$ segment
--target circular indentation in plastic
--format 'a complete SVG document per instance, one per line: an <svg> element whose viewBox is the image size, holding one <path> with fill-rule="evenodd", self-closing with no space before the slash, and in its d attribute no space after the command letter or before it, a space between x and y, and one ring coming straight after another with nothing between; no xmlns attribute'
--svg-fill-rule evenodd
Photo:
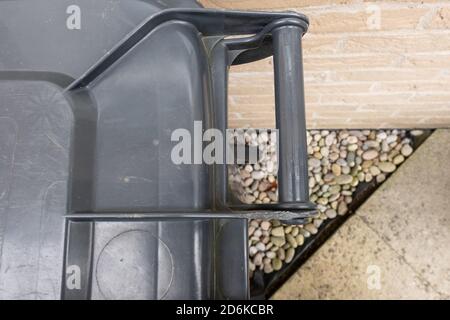
<svg viewBox="0 0 450 320"><path fill-rule="evenodd" d="M134 300L163 299L166 295L172 283L173 275L173 262L172 255L167 245L159 238L144 230L129 230L114 237L104 246L99 255L96 266L95 275L98 288L101 294L105 299L124 300Z"/></svg>

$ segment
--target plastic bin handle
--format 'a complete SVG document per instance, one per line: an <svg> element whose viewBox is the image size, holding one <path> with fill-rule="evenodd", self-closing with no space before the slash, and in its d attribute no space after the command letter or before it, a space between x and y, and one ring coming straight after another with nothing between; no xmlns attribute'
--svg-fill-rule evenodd
<svg viewBox="0 0 450 320"><path fill-rule="evenodd" d="M238 64L251 62L272 55L274 60L276 120L276 125L278 130L279 164L278 180L279 190L279 208L290 208L301 207L306 204L310 208L314 207L309 203L308 167L305 110L304 85L301 38L306 31L303 20L290 17L284 17L273 21L265 26L258 34L246 38L225 40L226 47L230 50L232 64Z"/></svg>
<svg viewBox="0 0 450 320"><path fill-rule="evenodd" d="M279 183L279 201L283 203L300 202L309 202L307 147L306 131L305 110L304 85L301 42L303 30L296 26L289 25L277 28L272 31L274 52L275 90L276 114L276 124L279 131Z"/></svg>
<svg viewBox="0 0 450 320"><path fill-rule="evenodd" d="M248 63L272 56L274 60L276 119L278 132L279 160L279 202L275 204L249 205L242 204L228 191L227 182L228 175L226 165L215 165L214 184L214 205L216 209L247 210L266 210L274 212L290 212L298 216L285 219L281 218L287 223L294 224L303 224L305 217L315 214L315 205L309 202L308 167L303 73L301 40L308 27L308 20L304 15L293 13L263 14L247 13L240 17L242 22L239 26L239 31L243 34L251 33L248 26L259 22L260 29L250 37L211 39L211 57L214 105L214 127L224 131L228 126L227 109L228 66L232 65ZM262 24L262 17L266 18ZM242 17L249 18L243 21ZM223 25L227 25L227 19ZM222 29L227 30L227 26Z"/></svg>

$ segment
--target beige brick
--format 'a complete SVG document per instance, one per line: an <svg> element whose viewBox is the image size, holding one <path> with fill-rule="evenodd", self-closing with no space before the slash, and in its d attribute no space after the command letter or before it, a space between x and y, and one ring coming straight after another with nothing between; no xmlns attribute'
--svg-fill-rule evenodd
<svg viewBox="0 0 450 320"><path fill-rule="evenodd" d="M439 52L435 51L437 52L432 52L424 54L415 54L404 56L403 60L398 66L416 67L420 67L433 68L433 67L440 68L450 68L450 52Z"/></svg>
<svg viewBox="0 0 450 320"><path fill-rule="evenodd" d="M230 107L235 106L259 106L274 105L275 101L274 95L270 95L260 94L261 95L238 96L234 96L229 99L229 103ZM319 101L316 96L306 95L305 99L307 103L318 103Z"/></svg>
<svg viewBox="0 0 450 320"><path fill-rule="evenodd" d="M376 112L381 109L385 110L389 109L395 111L395 114L401 114L405 116L409 115L414 116L423 112L428 112L428 114L443 111L450 111L450 103L433 103L429 102L425 103L410 103L412 102L397 104L393 104L386 101L385 103L377 104L372 104L364 106L359 106L355 109L359 112L365 113L372 112ZM310 105L308 107L312 109L313 105Z"/></svg>
<svg viewBox="0 0 450 320"><path fill-rule="evenodd" d="M394 110L380 110L376 112L361 112L356 109L352 110L340 110L334 107L329 110L324 110L323 112L319 112L316 108L308 108L307 114L316 120L319 119L328 119L332 118L349 119L347 118L356 119L366 119L366 120L370 117L371 120L378 119L382 119L389 118L394 115Z"/></svg>
<svg viewBox="0 0 450 320"><path fill-rule="evenodd" d="M372 26L369 19L373 13L366 12L367 5L360 5L356 11L350 9L347 11L323 12L319 12L304 10L297 8L297 10L304 13L310 18L310 27L308 32L313 34L322 33L366 32L384 30L415 29L419 24L422 17L431 10L427 8L406 7L399 9L392 9L382 8L380 12L380 22L379 26Z"/></svg>
<svg viewBox="0 0 450 320"><path fill-rule="evenodd" d="M343 71L336 71L331 74L331 81L368 81L372 82L385 81L418 81L426 79L435 81L440 80L449 80L450 76L445 74L441 69L413 69L400 68L396 69L382 69L378 70L374 69Z"/></svg>
<svg viewBox="0 0 450 320"><path fill-rule="evenodd" d="M269 112L261 111L257 113L253 112L237 111L239 112L230 112L231 115L237 119L241 120L245 119L246 120L254 121L259 120L274 120L275 118L275 113L273 112Z"/></svg>
<svg viewBox="0 0 450 320"><path fill-rule="evenodd" d="M424 118L418 120L419 125L426 127L442 127L449 128L450 118L447 114L447 116L442 116L436 115L438 116L432 116Z"/></svg>
<svg viewBox="0 0 450 320"><path fill-rule="evenodd" d="M394 67L398 65L400 57L395 54L380 54L378 55L367 54L359 56L356 55L352 56L345 56L323 57L314 57L306 55L304 59L304 69L307 71L314 71L325 70L329 71L336 70L347 70L353 68L366 68L368 65L374 68L387 67Z"/></svg>
<svg viewBox="0 0 450 320"><path fill-rule="evenodd" d="M257 79L259 85L260 84L273 84L274 78L274 77L273 73L265 72L236 72L232 69L229 76L229 86L246 84L253 84L255 83L255 79Z"/></svg>
<svg viewBox="0 0 450 320"><path fill-rule="evenodd" d="M351 36L341 41L341 46L337 52L342 53L410 53L442 51L450 51L450 31L445 31L445 33L415 32L408 34L397 34L378 36L369 36L365 35ZM305 48L311 52L316 52L322 50L330 51L330 47L339 43L339 39L335 37L331 37L318 40L313 39L313 43L309 46L305 44Z"/></svg>
<svg viewBox="0 0 450 320"><path fill-rule="evenodd" d="M234 96L248 95L252 96L254 95L258 95L262 93L265 94L269 94L273 96L274 96L274 88L273 84L271 85L261 85L257 83L253 85L249 84L245 86L240 85L242 86L237 85L229 87L229 95L233 97Z"/></svg>
<svg viewBox="0 0 450 320"><path fill-rule="evenodd" d="M397 33L381 35L353 34L354 35L329 34L322 36L314 35L310 34L305 36L303 44L305 57L310 55L351 54L371 53L392 54L403 54L425 52L446 51L450 51L450 30L446 30L438 33L431 33L427 31L404 33Z"/></svg>
<svg viewBox="0 0 450 320"><path fill-rule="evenodd" d="M201 0L200 2L207 7L223 8L234 9L255 9L253 10L262 9L269 10L278 9L286 9L295 7L306 6L320 6L324 5L345 4L350 4L355 3L360 1L356 0L279 0L275 1L271 0Z"/></svg>
<svg viewBox="0 0 450 320"><path fill-rule="evenodd" d="M275 128L275 121L273 120L267 119L259 120L256 124L255 121L251 121L244 119L230 119L229 126L229 128L244 128L248 127L259 128L266 128L268 129Z"/></svg>
<svg viewBox="0 0 450 320"><path fill-rule="evenodd" d="M306 94L311 94L322 95L354 93L369 92L371 91L372 83L366 82L346 84L342 84L337 82L335 83L314 84L308 83L305 86L305 90Z"/></svg>
<svg viewBox="0 0 450 320"><path fill-rule="evenodd" d="M277 9L287 9L295 7L301 7L330 6L339 6L347 5L347 6L364 3L371 3L390 4L405 3L405 5L414 4L420 5L424 3L431 4L447 4L446 0L393 0L389 1L385 0L276 0L278 1L270 0L200 0L199 2L208 7L217 8L240 9L262 9L266 10Z"/></svg>
<svg viewBox="0 0 450 320"><path fill-rule="evenodd" d="M248 114L246 115L253 114L255 118L256 117L261 114L265 114L263 115L266 116L269 114L274 115L275 113L275 109L274 105L258 105L250 106L246 105L236 106L229 105L229 111L232 112L242 114Z"/></svg>
<svg viewBox="0 0 450 320"><path fill-rule="evenodd" d="M429 28L440 29L449 29L450 27L450 8L448 7L444 7L446 8L442 8L438 9L431 22L429 26Z"/></svg>
<svg viewBox="0 0 450 320"><path fill-rule="evenodd" d="M420 80L416 81L408 81L402 82L398 81L384 82L379 82L373 85L372 88L373 91L403 92L405 91L424 92L448 92L450 87L450 81L435 81Z"/></svg>
<svg viewBox="0 0 450 320"><path fill-rule="evenodd" d="M326 95L322 95L321 102L325 104L335 103L337 104L341 103L346 104L363 105L381 103L393 103L397 104L400 103L404 103L413 97L413 93L373 93L369 94L342 94Z"/></svg>
<svg viewBox="0 0 450 320"><path fill-rule="evenodd" d="M320 37L312 34L308 34L304 36L303 44L304 54L305 56L317 54L330 54L345 53L340 49L343 45L343 36L339 35L333 35ZM348 50L348 52L359 52L356 50Z"/></svg>
<svg viewBox="0 0 450 320"><path fill-rule="evenodd" d="M440 102L445 103L445 102L450 104L450 92L446 92L448 93L427 93L429 94L422 93L418 93L413 97L409 100L414 103L418 103L423 102L421 103Z"/></svg>
<svg viewBox="0 0 450 320"><path fill-rule="evenodd" d="M319 84L306 84L306 92L313 94L336 94L359 93L368 93L370 92L375 93L379 92L384 93L403 93L407 92L418 93L436 93L448 92L450 87L450 81L433 81L419 80L417 81L403 81L405 82L397 81L373 82L360 82L342 83L338 82Z"/></svg>
<svg viewBox="0 0 450 320"><path fill-rule="evenodd" d="M351 119L346 123L340 123L336 127L337 129L356 128L371 128L375 129L400 128L421 128L425 129L430 128L430 124L422 123L417 122L420 119L408 119L397 118L393 119ZM322 126L327 124L322 122L317 124L316 128L322 128Z"/></svg>

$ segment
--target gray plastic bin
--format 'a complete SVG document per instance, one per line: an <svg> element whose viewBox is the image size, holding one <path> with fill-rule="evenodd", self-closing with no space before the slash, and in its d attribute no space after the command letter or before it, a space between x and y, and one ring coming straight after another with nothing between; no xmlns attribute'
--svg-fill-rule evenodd
<svg viewBox="0 0 450 320"><path fill-rule="evenodd" d="M237 12L203 9L193 1L81 0L42 0L38 1L0 1L0 299L244 299L249 297L247 266L247 218L277 218L292 223L300 223L314 212L307 193L303 84L301 61L301 38L309 23L303 15L292 13ZM176 128L192 128L193 121L201 121L210 127L224 130L227 126L227 71L231 64L248 63L275 53L277 124L280 134L280 204L267 206L234 205L228 190L226 165L175 165L170 160L171 141L170 134ZM67 28L67 20L74 6L81 10L80 29ZM255 34L230 40L227 35Z"/></svg>

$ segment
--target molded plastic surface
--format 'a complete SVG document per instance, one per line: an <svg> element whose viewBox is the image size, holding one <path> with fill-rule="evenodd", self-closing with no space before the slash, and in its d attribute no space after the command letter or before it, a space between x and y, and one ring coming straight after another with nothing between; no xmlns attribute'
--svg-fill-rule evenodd
<svg viewBox="0 0 450 320"><path fill-rule="evenodd" d="M176 165L171 161L171 133L177 128L185 128L192 132L193 121L202 121L206 127L226 128L226 72L231 63L245 63L272 54L271 29L295 24L300 38L307 28L307 19L295 13L250 13L203 10L193 1L132 1L44 0L40 1L0 1L0 299L245 299L249 294L247 271L247 218L258 217L302 220L314 210L306 197L290 204L263 208L239 206L237 211L227 205L226 186L224 166ZM66 28L67 7L74 5L81 9L82 19L79 31ZM223 35L255 32L256 36L240 41L223 41Z"/></svg>
<svg viewBox="0 0 450 320"><path fill-rule="evenodd" d="M141 101L148 106L141 114L125 111L133 106L124 97L106 110L95 110L91 95L81 93L69 100L64 90L144 19L164 7L162 0L155 4L138 1L4 1L0 4L0 299L121 299L159 299L248 298L246 262L246 221L201 219L158 221L146 219L135 221L128 216L119 219L78 221L66 220L65 215L78 208L127 208L133 212L143 206L204 207L208 200L192 197L205 174L199 169L199 176L173 179L171 171L157 171L163 160L156 151L139 150L139 141L127 139L127 129L150 133L156 138L164 123L154 127L158 110L149 108L149 101ZM197 46L198 37L190 44L192 33L182 31L175 43L168 42L144 58L148 69L159 60L154 58L168 59L163 51L179 47L173 54L178 55L181 76L176 80L183 89L179 107L174 100L172 110L185 115L179 119L186 123L191 117L192 108L176 109L187 105L192 94L191 106L201 106L205 95L194 83L199 83L204 56L194 54L189 58L190 45ZM130 72L120 75L122 86L137 87L137 91L158 90L158 79L136 66L137 73ZM74 3L82 9L81 30L67 30L66 25L66 8ZM96 94L96 100L110 99L112 91L103 85ZM97 174L85 162L94 159L94 153L99 155ZM93 129L99 115L100 131L97 138ZM189 1L167 1L168 6L176 3L186 7ZM108 141L119 143L114 150L108 150ZM95 180L96 198L88 195ZM172 180L158 182L158 176L163 174ZM67 278L66 274L81 277L78 288L76 278ZM149 81L143 86L136 85L136 81ZM174 115L165 122L177 123ZM201 117L202 112L192 113L192 117ZM159 69L159 78L164 77L163 69ZM163 193L167 200L157 198ZM236 280L230 284L228 276ZM101 141L96 149L95 141Z"/></svg>

